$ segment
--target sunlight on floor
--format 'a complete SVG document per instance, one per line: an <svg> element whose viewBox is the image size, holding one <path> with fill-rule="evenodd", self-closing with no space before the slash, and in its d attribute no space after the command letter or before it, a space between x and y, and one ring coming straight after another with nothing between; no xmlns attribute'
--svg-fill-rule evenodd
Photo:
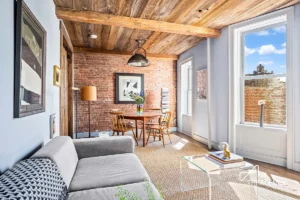
<svg viewBox="0 0 300 200"><path fill-rule="evenodd" d="M228 184L233 192L234 194L237 198L238 199L248 200L257 199L257 191L255 186L251 185L243 184L232 182L228 182ZM226 192L230 191L225 185L224 186L223 191L226 187L228 191ZM231 195L233 195L232 193Z"/></svg>
<svg viewBox="0 0 300 200"><path fill-rule="evenodd" d="M283 177L276 175L273 174L269 175L268 174L264 172L260 172L260 182L259 184L268 186L269 187L290 193L295 195L300 196L300 183L297 181Z"/></svg>
<svg viewBox="0 0 300 200"><path fill-rule="evenodd" d="M275 183L279 186L283 188L284 188L290 192L294 193L295 194L300 195L300 183L297 181L290 179L282 177L275 175L272 174L271 177L274 183Z"/></svg>
<svg viewBox="0 0 300 200"><path fill-rule="evenodd" d="M174 145L173 144L173 148L177 150L181 150L189 141L185 139L182 139Z"/></svg>

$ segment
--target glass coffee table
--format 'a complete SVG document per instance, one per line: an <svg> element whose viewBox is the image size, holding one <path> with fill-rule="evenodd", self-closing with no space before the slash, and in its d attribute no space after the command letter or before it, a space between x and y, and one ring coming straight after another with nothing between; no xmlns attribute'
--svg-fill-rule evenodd
<svg viewBox="0 0 300 200"><path fill-rule="evenodd" d="M193 156L182 156L180 162L180 187L182 192L188 191L199 190L200 188L201 194L205 194L206 198L210 200L215 199L228 199L232 200L239 199L249 200L258 199L258 186L259 166L252 165L251 163L245 161L245 165L242 167L231 168L225 169L216 164L208 159L207 160L207 155L195 155Z"/></svg>

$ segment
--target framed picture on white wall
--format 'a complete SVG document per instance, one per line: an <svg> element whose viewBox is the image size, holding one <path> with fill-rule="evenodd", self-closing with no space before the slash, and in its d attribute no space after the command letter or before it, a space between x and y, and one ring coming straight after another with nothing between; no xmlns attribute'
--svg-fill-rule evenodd
<svg viewBox="0 0 300 200"><path fill-rule="evenodd" d="M203 69L198 71L197 72L197 99L205 99L206 101L207 97L207 69Z"/></svg>

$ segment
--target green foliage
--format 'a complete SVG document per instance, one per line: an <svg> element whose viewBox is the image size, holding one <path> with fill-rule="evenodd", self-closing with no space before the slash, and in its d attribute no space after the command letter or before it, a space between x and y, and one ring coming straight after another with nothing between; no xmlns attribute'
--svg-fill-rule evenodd
<svg viewBox="0 0 300 200"><path fill-rule="evenodd" d="M146 182L144 185L145 190L147 194L147 199L143 199L136 194L134 193L132 193L128 190L124 190L120 184L117 189L118 193L115 196L119 198L119 200L163 200L163 196L161 191L161 187L159 184L158 189L160 195L159 199L156 199L155 194L151 186L150 180L145 178Z"/></svg>
<svg viewBox="0 0 300 200"><path fill-rule="evenodd" d="M136 103L137 104L144 104L145 102L145 95L141 95L136 93L131 93L130 95L131 99L133 99Z"/></svg>

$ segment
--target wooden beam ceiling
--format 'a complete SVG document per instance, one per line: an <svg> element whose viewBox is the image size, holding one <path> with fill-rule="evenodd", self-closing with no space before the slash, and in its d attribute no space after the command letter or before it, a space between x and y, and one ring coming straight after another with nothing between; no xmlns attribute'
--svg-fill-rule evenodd
<svg viewBox="0 0 300 200"><path fill-rule="evenodd" d="M200 37L210 37L214 38L220 36L220 31L216 29L188 25L151 20L138 18L134 18L101 13L89 11L78 11L70 9L61 8L57 7L56 10L56 14L59 19L87 23L96 24L107 25L137 29L163 32L176 34L189 35Z"/></svg>
<svg viewBox="0 0 300 200"><path fill-rule="evenodd" d="M88 12L112 15L119 17L123 17L146 20L153 20L157 23L165 22L185 25L206 27L219 30L229 25L290 6L300 3L300 0L54 0L55 4L58 9L70 9L79 12ZM101 51L111 50L113 52L131 52L135 50L136 46L135 39L146 39L146 43L143 46L148 53L159 55L164 54L179 55L205 39L195 36L170 33L155 29L148 30L144 30L139 27L121 27L117 25L111 25L97 24L74 21L70 20L63 20L70 37L72 43L74 47L80 47L98 49ZM94 41L87 36L90 31L99 37Z"/></svg>
<svg viewBox="0 0 300 200"><path fill-rule="evenodd" d="M74 53L99 53L111 55L132 56L132 52L124 52L118 51L104 50L96 48L90 48L78 47L74 47ZM177 55L163 54L149 54L148 52L147 57L148 58L152 59L173 60L178 60L179 57Z"/></svg>

